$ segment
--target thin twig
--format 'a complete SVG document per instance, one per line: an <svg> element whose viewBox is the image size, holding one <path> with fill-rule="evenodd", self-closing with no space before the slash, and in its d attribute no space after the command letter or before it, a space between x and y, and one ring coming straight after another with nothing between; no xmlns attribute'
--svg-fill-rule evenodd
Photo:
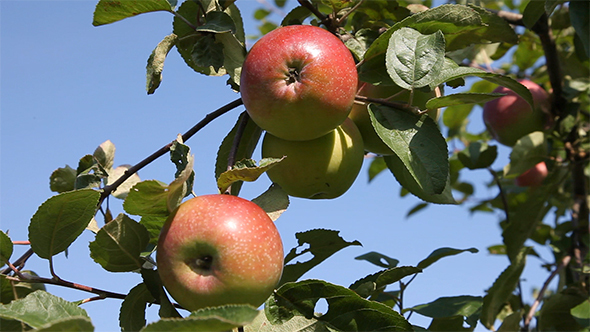
<svg viewBox="0 0 590 332"><path fill-rule="evenodd" d="M509 208L507 199L506 195L499 178L494 170L489 167L488 166L488 171L490 172L494 179L499 189L500 198L501 198L503 205L506 217L506 223L508 224L510 223Z"/></svg>
<svg viewBox="0 0 590 332"><path fill-rule="evenodd" d="M22 269L24 266L26 262L34 253L33 249L29 248L24 254L12 263L16 268ZM9 274L12 270L9 266L0 273L4 275L5 275Z"/></svg>
<svg viewBox="0 0 590 332"><path fill-rule="evenodd" d="M229 154L228 158L228 162L227 169L230 170L234 165L236 161L236 157L239 147L239 145L246 127L250 118L247 112L243 112L240 116L237 129L235 134Z"/></svg>
<svg viewBox="0 0 590 332"><path fill-rule="evenodd" d="M359 101L365 103L374 103L379 104L397 109L399 109L409 111L414 113L418 113L417 107L412 106L405 103L390 101L380 98L374 98L358 95L356 95L354 100Z"/></svg>

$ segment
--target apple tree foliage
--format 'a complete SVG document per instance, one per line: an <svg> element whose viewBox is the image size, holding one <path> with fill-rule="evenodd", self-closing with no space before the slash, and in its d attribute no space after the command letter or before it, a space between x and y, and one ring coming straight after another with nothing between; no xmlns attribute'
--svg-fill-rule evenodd
<svg viewBox="0 0 590 332"><path fill-rule="evenodd" d="M30 251L20 257L13 257L13 242L6 233L0 232L0 255L2 262L0 321L2 330L90 331L94 327L81 303L68 302L45 291L45 283L93 293L99 298L121 298L120 327L126 331L300 331L473 330L478 324L490 330L588 330L590 323L590 268L588 256L588 215L590 68L589 2L556 0L534 1L458 1L429 8L432 1L338 0L299 0L280 23L269 19L272 9L284 9L286 0L279 0L254 12L259 31L244 31L238 0L99 0L95 8L93 25L100 26L145 13L158 11L172 13L173 29L154 49L147 62L147 92L152 95L161 83L165 59L174 48L192 70L202 75L227 77L228 87L239 92L241 66L247 53L246 35L262 35L279 26L298 24L320 25L339 36L355 57L360 80L375 84L396 85L414 92L465 86L461 93L446 93L427 102L428 109L445 108L438 123L411 105L397 105L378 100L368 106L375 131L396 154L370 157L370 178L389 171L402 186L401 195L413 194L423 201L409 211L409 215L431 204L456 204L475 213L501 213L502 238L488 252L509 257L509 264L484 294L439 298L411 308L404 307L402 293L416 275L443 258L477 249L439 248L415 266L398 266L399 261L374 251L356 258L375 264L377 272L343 286L320 280L300 280L303 275L338 251L361 243L342 239L336 230L312 230L295 234L300 246L287 252L283 277L262 310L242 305L209 308L186 314L168 298L157 273L154 258L159 232L168 215L193 191L193 160L185 141L215 118L242 104L240 98L214 111L181 136L134 166L114 167L114 145L107 140L92 153L81 158L76 168L57 168L50 177L51 190L57 193L40 206L29 222ZM468 117L475 107L500 96L491 92L498 85L510 88L532 105L531 93L515 80L527 77L551 92L551 128L522 137L511 150L509 164L502 169L490 168L497 157L496 143L487 132L472 133L467 128ZM263 132L243 112L220 146L214 169L220 191L238 195L243 181L253 181L282 159L252 160L252 154ZM123 295L61 279L53 268L52 257L66 251L82 232L95 232L95 239L89 246L91 259L108 271L140 273L143 281ZM524 303L519 292L519 280L528 258L538 254L524 243L529 239L553 252L554 262L546 262L547 278L534 303ZM172 183L140 180L136 172L167 153L178 170ZM491 199L475 201L474 185L460 176L476 168L489 171L499 195ZM288 196L275 185L254 200L275 220L288 206ZM544 160L550 174L539 188L515 187L514 178ZM32 254L47 260L51 276L44 277L20 268ZM158 304L160 320L147 324L144 310L149 305ZM430 326L414 326L409 318L413 312L433 319ZM107 203L109 199L122 199L124 212L114 216ZM319 299L327 300L327 312L320 315L313 311ZM296 257L309 253L313 256L309 261L293 263ZM500 68L491 68L492 60L507 59ZM549 293L547 284L557 278L557 288Z"/></svg>

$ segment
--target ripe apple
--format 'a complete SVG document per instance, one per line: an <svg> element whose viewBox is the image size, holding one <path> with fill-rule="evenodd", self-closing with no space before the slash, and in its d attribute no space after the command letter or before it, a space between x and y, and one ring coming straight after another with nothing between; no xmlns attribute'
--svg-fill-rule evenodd
<svg viewBox="0 0 590 332"><path fill-rule="evenodd" d="M331 199L342 195L351 187L360 171L364 157L362 137L355 125L349 118L343 124L326 135L316 139L307 141L289 141L278 138L269 133L265 134L262 146L262 157L286 157L282 162L267 171L268 177L283 188L287 194L297 197L317 199Z"/></svg>
<svg viewBox="0 0 590 332"><path fill-rule="evenodd" d="M299 25L281 27L272 31L256 42L248 54L243 64L240 84L241 96L249 115L256 124L276 137L288 140L310 140L325 135L342 123L348 115L354 100L358 78L354 60L350 52L340 39L329 32L318 27Z"/></svg>
<svg viewBox="0 0 590 332"><path fill-rule="evenodd" d="M483 119L486 126L491 134L498 142L507 146L513 146L518 139L532 132L545 129L549 119L548 117L550 104L549 99L549 94L540 86L529 80L519 80L519 82L529 89L533 97L535 106L534 109L521 97L511 90L505 87L500 86L493 91L497 93L505 93L506 95L488 102L484 105L483 114Z"/></svg>
<svg viewBox="0 0 590 332"><path fill-rule="evenodd" d="M520 175L515 179L515 185L522 187L536 187L541 185L548 174L548 170L545 162L540 162L532 168L526 171Z"/></svg>
<svg viewBox="0 0 590 332"><path fill-rule="evenodd" d="M156 255L159 274L163 284L173 298L186 309L193 311L206 307L230 304L248 304L258 307L270 296L281 277L284 257L281 238L273 222L262 208L249 200L229 195L216 194L199 196L182 203L166 221L160 234Z"/></svg>
<svg viewBox="0 0 590 332"><path fill-rule="evenodd" d="M370 116L367 109L368 103L364 103L356 101L349 116L356 124L363 138L365 150L371 152L382 155L390 155L394 153L381 139L376 132L371 122ZM393 97L387 100L406 103L409 101L410 91L402 88L396 85L390 86L377 86L364 82L359 82L358 95L374 98L380 98L385 99ZM440 89L430 92L414 91L412 105L417 107L421 110L425 110L427 101L440 95ZM427 114L436 121L438 120L439 109L428 110Z"/></svg>

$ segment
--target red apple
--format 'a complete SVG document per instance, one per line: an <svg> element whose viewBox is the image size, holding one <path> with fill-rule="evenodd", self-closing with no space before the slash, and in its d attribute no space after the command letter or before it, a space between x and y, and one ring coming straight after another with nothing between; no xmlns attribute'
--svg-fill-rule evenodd
<svg viewBox="0 0 590 332"><path fill-rule="evenodd" d="M291 141L280 139L266 132L262 146L262 157L279 157L286 156L285 160L267 171L268 177L274 182L280 185L287 194L297 197L319 199L331 199L342 195L351 187L360 171L364 157L362 137L355 125L349 118L343 124L326 135L316 139L307 141Z"/></svg>
<svg viewBox="0 0 590 332"><path fill-rule="evenodd" d="M529 80L520 80L519 82L529 89L533 97L535 107L533 108L521 97L511 90L501 86L492 91L498 93L505 93L506 95L488 102L484 105L483 114L483 119L486 126L491 134L498 142L507 146L513 146L518 139L532 132L545 129L548 122L549 106L549 94L540 86Z"/></svg>
<svg viewBox="0 0 590 332"><path fill-rule="evenodd" d="M282 273L284 256L281 238L273 222L262 208L250 201L234 196L217 194L200 196L183 202L167 220L163 227L158 241L157 254L158 271L163 284L173 298L186 309L193 311L206 307L230 304L248 304L258 307L269 297L280 279Z"/></svg>
<svg viewBox="0 0 590 332"><path fill-rule="evenodd" d="M381 139L375 131L370 118L367 107L368 103L364 103L357 101L353 106L349 116L356 124L363 138L365 150L371 152L382 155L390 155L394 153ZM398 102L408 103L410 92L396 85L390 86L377 86L364 82L359 82L358 94L362 96L373 98L380 98ZM414 91L412 105L417 107L421 110L425 110L427 101L440 95L440 90L429 92ZM428 110L427 114L436 121L438 120L439 109Z"/></svg>
<svg viewBox="0 0 590 332"><path fill-rule="evenodd" d="M520 175L515 179L515 185L522 187L536 187L541 185L548 174L548 170L545 162L540 162L532 168L526 171Z"/></svg>
<svg viewBox="0 0 590 332"><path fill-rule="evenodd" d="M325 135L342 123L348 115L354 100L358 77L353 57L341 40L329 32L318 27L299 25L281 27L272 31L255 43L243 63L240 86L242 100L251 118L256 124L276 137L288 140L310 140Z"/></svg>

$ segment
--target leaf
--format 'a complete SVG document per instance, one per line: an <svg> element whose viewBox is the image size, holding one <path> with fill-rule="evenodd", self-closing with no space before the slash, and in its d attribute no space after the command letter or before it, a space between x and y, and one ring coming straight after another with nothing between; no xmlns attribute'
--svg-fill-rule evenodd
<svg viewBox="0 0 590 332"><path fill-rule="evenodd" d="M391 268L395 267L399 264L399 260L389 257L383 254L376 252L372 251L365 254L355 257L355 260L365 260L373 264L383 268Z"/></svg>
<svg viewBox="0 0 590 332"><path fill-rule="evenodd" d="M158 273L156 270L142 268L140 272L143 279L143 282L146 286L148 290L154 298L158 300L160 305L159 312L159 316L163 318L180 318L181 316L178 312L174 306L170 301L165 291Z"/></svg>
<svg viewBox="0 0 590 332"><path fill-rule="evenodd" d="M442 116L443 124L448 127L450 131L455 130L455 131L461 128L466 122L467 117L469 116L473 108L473 105L467 104L462 104L460 105L456 105L450 106L443 112Z"/></svg>
<svg viewBox="0 0 590 332"><path fill-rule="evenodd" d="M590 299L586 299L586 300L572 308L570 311L570 313L578 323L582 326L590 326Z"/></svg>
<svg viewBox="0 0 590 332"><path fill-rule="evenodd" d="M119 325L122 331L138 331L146 325L145 312L147 304L155 302L155 299L149 291L144 283L140 283L131 289L123 301L121 307L119 317Z"/></svg>
<svg viewBox="0 0 590 332"><path fill-rule="evenodd" d="M427 109L434 109L457 105L470 104L484 103L488 101L493 100L504 95L500 93L457 93L455 94L447 95L440 97L431 99L427 101L426 105Z"/></svg>
<svg viewBox="0 0 590 332"><path fill-rule="evenodd" d="M113 167L114 163L115 150L115 146L109 139L98 146L94 151L93 156L98 163L105 169L109 169Z"/></svg>
<svg viewBox="0 0 590 332"><path fill-rule="evenodd" d="M272 184L269 189L259 196L253 199L252 201L262 208L269 216L271 220L276 221L284 211L288 208L289 204L289 197L280 186L276 184Z"/></svg>
<svg viewBox="0 0 590 332"><path fill-rule="evenodd" d="M311 11L307 8L302 6L298 6L294 8L283 18L283 19L280 25L282 26L295 25L302 25L305 20L306 19L312 15Z"/></svg>
<svg viewBox="0 0 590 332"><path fill-rule="evenodd" d="M575 286L571 286L558 293L554 294L544 301L541 309L538 313L538 325L540 331L583 331L584 328L588 329L588 325L581 325L579 320L571 314L571 310L588 301L588 295L587 290L579 288ZM588 311L582 315L588 316Z"/></svg>
<svg viewBox="0 0 590 332"><path fill-rule="evenodd" d="M296 283L292 282L285 284L275 291L265 308L267 316L272 324L279 324L296 315L301 314L308 319L313 318L326 323L342 331L413 331L412 326L399 314L384 304L364 299L350 289L340 286L331 284L321 280L305 280ZM328 306L327 312L319 316L315 314L315 304L322 298L326 299Z"/></svg>
<svg viewBox="0 0 590 332"><path fill-rule="evenodd" d="M225 192L229 187L229 186L238 181L244 181L251 182L256 180L265 172L272 167L273 167L286 157L280 158L263 158L257 167L255 160L246 159L236 162L231 169L220 174L219 178L217 179L217 183L220 193Z"/></svg>
<svg viewBox="0 0 590 332"><path fill-rule="evenodd" d="M130 218L127 215L121 214L101 228L96 235L95 241L90 242L89 246L90 252L90 256L106 270L112 272L127 272L140 269L143 264L143 260L139 256L149 243L149 234L145 227Z"/></svg>
<svg viewBox="0 0 590 332"><path fill-rule="evenodd" d="M389 169L393 174L398 182L402 185L402 187L410 192L417 197L427 202L439 204L457 204L452 194L452 188L450 182L450 178L448 178L443 191L441 194L430 194L425 191L408 170L400 158L394 155L384 156L384 159Z"/></svg>
<svg viewBox="0 0 590 332"><path fill-rule="evenodd" d="M590 56L590 25L589 20L590 14L590 4L586 1L569 1L569 13L572 27L574 28L579 38L582 43L586 56Z"/></svg>
<svg viewBox="0 0 590 332"><path fill-rule="evenodd" d="M206 14L205 19L205 23L196 27L195 31L204 32L218 33L231 32L235 32L236 28L233 20L227 13L218 11L211 11Z"/></svg>
<svg viewBox="0 0 590 332"><path fill-rule="evenodd" d="M462 163L466 167L472 170L477 169L481 169L489 167L496 159L498 154L497 151L497 146L488 146L488 144L484 142L471 142L464 150L458 153L458 158Z"/></svg>
<svg viewBox="0 0 590 332"><path fill-rule="evenodd" d="M389 285L399 281L405 277L422 272L420 268L409 266L403 266L401 267L393 267L365 277L354 282L349 288L356 292L362 297L366 298L370 296L375 297L379 294ZM368 283L371 287L367 287ZM368 288L370 291L366 291Z"/></svg>
<svg viewBox="0 0 590 332"><path fill-rule="evenodd" d="M415 88L420 88L429 85L439 73L444 61L445 49L445 42L444 35L439 31L430 35L423 35L414 29L406 28L401 28L392 34L386 54L386 65L388 73L396 85L408 90Z"/></svg>
<svg viewBox="0 0 590 332"><path fill-rule="evenodd" d="M387 169L387 166L384 159L380 156L375 156L377 157L372 158L372 160L368 170L368 177L370 183L378 174Z"/></svg>
<svg viewBox="0 0 590 332"><path fill-rule="evenodd" d="M441 318L457 316L462 316L466 318L469 325L474 328L479 317L479 311L481 308L483 301L483 297L469 296L458 296L454 297L441 297L432 302L415 306L406 310L413 311L427 317L436 318ZM463 324L463 319L461 321Z"/></svg>
<svg viewBox="0 0 590 332"><path fill-rule="evenodd" d="M93 18L93 25L98 26L111 23L130 17L145 13L157 11L165 11L172 12L172 8L170 4L167 0L100 0L96 6Z"/></svg>
<svg viewBox="0 0 590 332"><path fill-rule="evenodd" d="M147 180L138 183L134 186L133 186L125 200L123 206L126 212L133 215L148 216L160 216L167 217L169 213L167 205L168 195L168 186L156 180Z"/></svg>
<svg viewBox="0 0 590 332"><path fill-rule="evenodd" d="M246 56L246 49L243 43L237 39L237 38L233 33L229 33L217 34L216 33L215 38L217 42L223 44L223 53L224 57L223 62L223 66L226 72L229 76L228 83L235 91L239 91L240 80L242 65Z"/></svg>
<svg viewBox="0 0 590 332"><path fill-rule="evenodd" d="M25 297L29 294L37 290L46 290L45 284L39 283L17 282L19 281L8 280L5 275L0 275L0 300L2 304L7 304L16 299L21 299ZM35 272L27 270L21 270L21 274L28 276L34 277L38 276Z"/></svg>
<svg viewBox="0 0 590 332"><path fill-rule="evenodd" d="M160 85L162 80L162 74L165 60L170 50L175 46L179 37L172 33L173 34L168 35L161 41L158 44L151 54L147 61L146 72L146 86L147 94L153 94Z"/></svg>
<svg viewBox="0 0 590 332"><path fill-rule="evenodd" d="M115 189L115 190L110 194L119 199L125 199L129 193L132 187L141 181L140 176L136 173L134 173ZM124 175L127 170L131 168L131 165L121 165L113 169L108 172L107 185L112 185L116 181L122 176Z"/></svg>
<svg viewBox="0 0 590 332"><path fill-rule="evenodd" d="M258 310L248 305L225 305L227 306L214 307L202 309L194 312L188 317L184 319L162 319L145 327L141 331L145 332L158 331L226 331L231 330L236 327L243 326L253 321L258 314Z"/></svg>
<svg viewBox="0 0 590 332"><path fill-rule="evenodd" d="M171 160L176 166L177 170L175 174L175 179L169 184L168 189L167 207L169 212L174 211L181 203L184 197L188 196L192 191L194 180L194 156L190 154L190 149L187 145L183 144L180 134L177 139L172 145L170 149L170 156Z"/></svg>
<svg viewBox="0 0 590 332"><path fill-rule="evenodd" d="M235 156L235 160L249 159L251 158L260 138L262 131L263 130L252 121L248 120L243 131ZM240 116L238 120L232 129L223 140L218 150L215 167L215 177L217 180L222 173L228 170L228 159L237 132L240 125L241 120L247 116L245 110ZM240 181L232 184L231 193L233 195L238 195L241 188L242 182Z"/></svg>
<svg viewBox="0 0 590 332"><path fill-rule="evenodd" d="M159 235L164 223L167 219L167 216L153 215L147 215L142 217L139 223L143 225L147 230L149 234L150 238L149 243L156 245L158 241Z"/></svg>
<svg viewBox="0 0 590 332"><path fill-rule="evenodd" d="M50 179L50 190L54 192L61 193L74 190L75 189L76 175L77 175L76 170L67 165L63 168L59 168L52 172Z"/></svg>
<svg viewBox="0 0 590 332"><path fill-rule="evenodd" d="M447 331L451 332L468 331L472 330L464 327L464 321L463 317L459 316L453 316L449 317L444 317L434 318L431 322L430 326L428 327L428 331Z"/></svg>
<svg viewBox="0 0 590 332"><path fill-rule="evenodd" d="M190 53L192 60L196 66L205 68L210 67L219 72L224 63L223 48L223 44L216 42L214 35L207 34L199 36Z"/></svg>
<svg viewBox="0 0 590 332"><path fill-rule="evenodd" d="M102 180L108 177L108 173L105 168L101 165L95 157L91 155L87 155L80 159L76 172L77 176L75 182L75 189L81 189L100 188Z"/></svg>
<svg viewBox="0 0 590 332"><path fill-rule="evenodd" d="M81 234L92 219L96 211L100 194L97 190L85 189L83 190L73 191L59 194L50 198L41 205L31 219L28 230L31 247L39 257L48 259L57 254L67 249L76 238Z"/></svg>
<svg viewBox="0 0 590 332"><path fill-rule="evenodd" d="M74 304L44 291L38 290L26 296L25 298L17 300L5 305L0 305L0 318L9 320L12 319L20 321L34 328L41 328L50 323L54 323L66 319L76 317L83 317L88 318L86 311Z"/></svg>
<svg viewBox="0 0 590 332"><path fill-rule="evenodd" d="M2 263L1 267L2 266L3 266L9 261L13 251L13 245L12 241L8 235L2 231L0 231L0 259Z"/></svg>
<svg viewBox="0 0 590 332"><path fill-rule="evenodd" d="M414 180L424 192L431 195L440 194L444 191L449 174L448 151L446 142L433 120L427 115L418 116L407 112L373 104L369 104L368 108L372 123L377 133L386 145L391 148L409 172Z"/></svg>
<svg viewBox="0 0 590 332"><path fill-rule="evenodd" d="M523 11L522 16L523 14L522 20L525 26L530 30L541 17L545 12L545 1L529 1Z"/></svg>
<svg viewBox="0 0 590 332"><path fill-rule="evenodd" d="M445 247L434 250L427 258L426 258L418 263L417 267L423 269L431 265L442 258L459 254L465 252L477 253L480 251L475 248L461 249L457 249Z"/></svg>
<svg viewBox="0 0 590 332"><path fill-rule="evenodd" d="M273 325L267 318L264 312L261 311L255 319L249 324L244 326L244 332L295 332L293 331L301 332L337 332L337 330L333 329L327 323L313 319L308 319L302 316L296 316L289 320L280 324Z"/></svg>
<svg viewBox="0 0 590 332"><path fill-rule="evenodd" d="M60 331L64 332L79 331L89 332L94 331L94 327L91 322L90 318L86 317L70 317L60 320L56 321L46 324L35 330L37 332L58 332Z"/></svg>
<svg viewBox="0 0 590 332"><path fill-rule="evenodd" d="M511 264L500 275L488 291L486 296L483 299L482 311L480 318L481 323L488 329L492 329L497 316L501 309L511 296L519 281L526 262L526 255L529 248L522 248Z"/></svg>
<svg viewBox="0 0 590 332"><path fill-rule="evenodd" d="M506 332L519 331L520 329L520 322L522 319L522 312L518 311L514 312L503 319L502 322L501 326L498 328L498 332Z"/></svg>
<svg viewBox="0 0 590 332"><path fill-rule="evenodd" d="M510 154L510 163L504 167L504 176L518 175L528 170L547 158L548 154L548 143L543 132L540 131L531 133L521 138L517 141Z"/></svg>
<svg viewBox="0 0 590 332"><path fill-rule="evenodd" d="M296 237L298 240L298 246L291 249L285 258L285 264L302 255L310 252L314 257L307 261L285 265L279 285L292 281L296 281L304 274L311 269L316 266L335 253L349 246L362 244L358 241L348 242L341 238L338 231L322 229L316 229L304 232L296 233ZM298 252L298 249L301 249L306 243L308 247Z"/></svg>

